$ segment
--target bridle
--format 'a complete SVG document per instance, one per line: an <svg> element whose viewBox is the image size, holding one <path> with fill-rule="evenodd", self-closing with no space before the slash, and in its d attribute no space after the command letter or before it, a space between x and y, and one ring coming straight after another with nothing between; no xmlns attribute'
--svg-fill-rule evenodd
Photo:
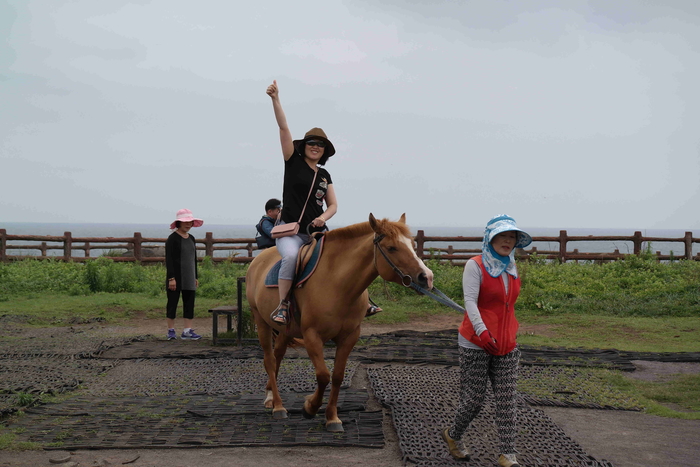
<svg viewBox="0 0 700 467"><path fill-rule="evenodd" d="M377 256L376 254L377 250L381 253L385 260L394 271L398 274L401 279L401 283L406 287L410 287L414 282L410 275L403 273L394 263L388 256L380 244L381 240L385 238L385 234L380 235L376 234L373 241L374 245L374 266L378 271L377 264Z"/></svg>
<svg viewBox="0 0 700 467"><path fill-rule="evenodd" d="M374 267L378 270L376 261L377 261L376 251L378 250L392 269L401 277L401 282L405 287L409 287L426 296L458 311L464 313L466 310L454 302L441 291L435 287L430 291L422 287L413 281L410 275L405 274L393 263L384 250L379 242L385 237L385 233L380 235L376 234L373 241L374 245Z"/></svg>

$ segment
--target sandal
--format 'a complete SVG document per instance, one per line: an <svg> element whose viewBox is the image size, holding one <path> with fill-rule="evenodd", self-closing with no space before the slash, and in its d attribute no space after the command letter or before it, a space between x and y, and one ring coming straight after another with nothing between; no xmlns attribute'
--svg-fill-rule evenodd
<svg viewBox="0 0 700 467"><path fill-rule="evenodd" d="M288 316L289 302L285 300L282 300L276 309L271 313L270 318L274 323L285 325L288 323Z"/></svg>
<svg viewBox="0 0 700 467"><path fill-rule="evenodd" d="M374 315L382 311L383 311L383 309L373 303L370 303L368 309L367 309L365 317L369 317Z"/></svg>

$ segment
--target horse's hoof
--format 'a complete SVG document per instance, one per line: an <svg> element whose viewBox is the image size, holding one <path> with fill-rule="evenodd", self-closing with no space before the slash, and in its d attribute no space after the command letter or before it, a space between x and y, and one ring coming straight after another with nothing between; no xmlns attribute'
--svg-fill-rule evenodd
<svg viewBox="0 0 700 467"><path fill-rule="evenodd" d="M344 432L344 428L343 427L342 422L335 422L331 423L327 423L326 428L327 432L340 433Z"/></svg>
<svg viewBox="0 0 700 467"><path fill-rule="evenodd" d="M305 407L303 407L302 410L302 414L305 419L313 419L315 416L315 414L308 413Z"/></svg>
<svg viewBox="0 0 700 467"><path fill-rule="evenodd" d="M273 410L273 419L277 420L286 419L288 418L288 414L286 409L281 409L277 410Z"/></svg>

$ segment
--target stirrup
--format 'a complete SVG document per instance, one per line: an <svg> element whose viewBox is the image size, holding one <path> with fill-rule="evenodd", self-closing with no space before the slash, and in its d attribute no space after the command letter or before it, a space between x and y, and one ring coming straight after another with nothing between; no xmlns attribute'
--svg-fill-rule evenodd
<svg viewBox="0 0 700 467"><path fill-rule="evenodd" d="M274 323L286 325L288 322L289 305L289 301L282 300L276 309L271 313L270 318Z"/></svg>

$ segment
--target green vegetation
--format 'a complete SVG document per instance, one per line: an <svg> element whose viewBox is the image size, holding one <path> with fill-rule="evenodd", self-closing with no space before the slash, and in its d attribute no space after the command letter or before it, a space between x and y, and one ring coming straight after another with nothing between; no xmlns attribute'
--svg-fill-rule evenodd
<svg viewBox="0 0 700 467"><path fill-rule="evenodd" d="M105 257L83 263L66 263L56 260L37 260L31 259L8 264L0 264L0 314L12 315L14 320L35 325L49 325L70 324L98 320L116 322L134 317L138 313L144 313L146 318L162 318L165 304L165 268L162 264L144 265L133 263L115 262ZM208 317L207 310L218 305L230 304L236 295L236 278L244 275L248 266L230 262L214 264L208 257L199 266L200 289L198 288L195 317Z"/></svg>

